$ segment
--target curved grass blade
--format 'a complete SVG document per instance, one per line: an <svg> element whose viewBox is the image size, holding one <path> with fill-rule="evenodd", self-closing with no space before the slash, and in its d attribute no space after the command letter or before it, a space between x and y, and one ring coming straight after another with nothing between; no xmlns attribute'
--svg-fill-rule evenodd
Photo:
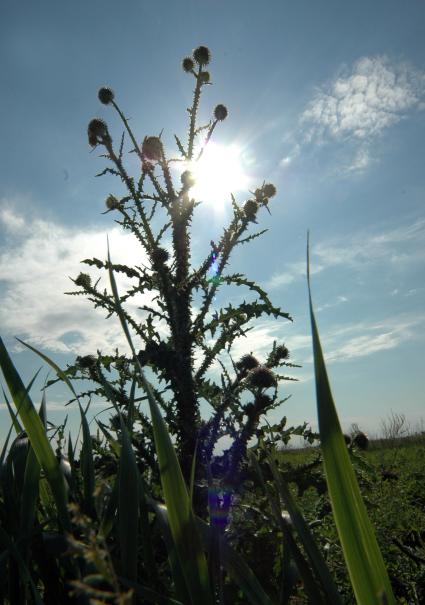
<svg viewBox="0 0 425 605"><path fill-rule="evenodd" d="M95 510L93 496L95 485L95 479L92 443L89 427L86 416L86 414L83 410L81 404L78 402L81 417L83 440L80 456L81 468L83 480L84 505L86 514L93 516Z"/></svg>
<svg viewBox="0 0 425 605"><path fill-rule="evenodd" d="M20 339L16 337L16 338L21 344L29 349L35 353L43 359L47 363L49 364L56 373L59 378L66 384L73 394L78 402L78 397L69 379L60 367L52 360L47 356L32 346L26 343Z"/></svg>
<svg viewBox="0 0 425 605"><path fill-rule="evenodd" d="M346 563L357 602L362 605L376 605L379 601L392 605L396 603L382 556L376 540L375 533L364 504L343 436L333 398L327 373L312 303L309 266L309 244L307 244L307 276L312 333L317 403L319 428L325 473L334 516Z"/></svg>
<svg viewBox="0 0 425 605"><path fill-rule="evenodd" d="M121 306L118 292L112 268L108 244L108 254L109 276L115 302L115 309L120 319L122 327L130 347L144 388L147 394L149 403L156 449L159 465L164 498L167 506L170 527L179 561L181 566L190 598L190 602L194 605L214 605L209 580L207 563L192 510L188 492L172 442L156 401L150 385L146 379L131 339L124 313Z"/></svg>
<svg viewBox="0 0 425 605"><path fill-rule="evenodd" d="M69 519L67 509L67 496L65 479L50 443L44 430L43 423L38 415L17 371L12 362L1 338L0 339L0 365L10 392L38 461L43 469L48 480L55 500L59 519L64 528L69 528Z"/></svg>
<svg viewBox="0 0 425 605"><path fill-rule="evenodd" d="M137 581L138 538L139 484L138 478L139 474L134 453L131 444L127 429L122 417L120 413L121 433L121 452L118 475L118 521L121 557L121 566L122 574L130 580Z"/></svg>

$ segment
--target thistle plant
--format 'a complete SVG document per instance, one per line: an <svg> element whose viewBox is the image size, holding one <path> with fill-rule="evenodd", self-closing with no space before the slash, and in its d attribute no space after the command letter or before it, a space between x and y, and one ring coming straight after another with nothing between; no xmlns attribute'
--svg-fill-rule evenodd
<svg viewBox="0 0 425 605"><path fill-rule="evenodd" d="M208 48L201 45L182 61L183 70L193 79L194 86L186 141L175 135L178 157L169 157L160 135L147 134L142 141L134 134L114 92L106 86L98 91L98 100L114 109L123 124L124 132L117 147L105 121L95 117L88 125L88 142L91 147L102 150L109 165L99 174L113 174L120 178L126 189L125 196L109 195L106 200L106 213L114 213L116 222L136 237L149 262L148 266L110 265L114 273L126 275L133 284L120 298L128 326L141 345L138 358L142 366L151 368L162 388L152 387L171 433L175 438L184 477L188 482L195 453L198 462L196 477L206 476L200 470L210 468L210 480L216 478L231 486L236 483L248 444L253 437L263 437L268 428L260 427L262 417L282 403L278 396L278 383L291 378L277 373L280 366L295 366L289 360L289 352L285 345L276 343L263 363L251 354L234 361L230 353L233 342L250 331L249 322L266 314L291 320L289 314L274 306L264 290L241 274L226 273L232 253L237 246L248 243L266 231L250 233L263 207L269 210L269 202L276 194L275 185L264 182L240 205L229 191L233 216L217 244L212 241L199 267L191 266L190 226L198 201L190 194L195 182L193 167L202 156L220 122L227 118L229 110L222 104L216 105L207 124L199 124L198 111L203 90L210 85L209 65L212 56ZM143 389L135 373L134 360L116 351L114 355L97 354L77 358L74 365L67 368L66 374L74 379L89 378L96 386L82 394L89 396L94 394L113 401L124 411L128 406L130 385ZM89 274L81 273L73 280L78 289L70 294L83 295L111 315L118 313L113 296L91 280ZM132 422L138 422L141 430L132 432L140 458L152 468L154 450L149 418L140 408L134 410ZM219 288L230 284L247 287L258 296L254 301L228 306L212 313L212 303ZM155 293L156 305L142 305L140 317L132 315L125 310L125 302L144 293ZM140 162L140 173L131 177L125 165L125 137L129 139L129 152L137 155ZM227 433L234 441L229 449L213 460L214 448L219 438ZM215 360L222 366L221 385L216 384L206 376ZM214 411L207 421L201 420L200 401L206 400ZM165 216L165 223L158 233L153 232L152 220L159 211ZM108 262L93 258L82 262L106 271L110 268ZM220 357L226 351L230 358L234 375L229 374ZM192 312L194 294L202 292L202 303L196 314ZM172 252L166 249L163 238L171 230ZM158 327L162 322L169 330L168 338L161 337ZM203 353L199 367L194 370L195 351ZM241 399L242 393L251 393L251 401L243 406ZM172 166L183 167L179 180L175 178ZM274 429L278 435L285 424L284 419ZM209 335L216 340L211 347L206 341ZM214 271L213 278L207 276L210 269Z"/></svg>

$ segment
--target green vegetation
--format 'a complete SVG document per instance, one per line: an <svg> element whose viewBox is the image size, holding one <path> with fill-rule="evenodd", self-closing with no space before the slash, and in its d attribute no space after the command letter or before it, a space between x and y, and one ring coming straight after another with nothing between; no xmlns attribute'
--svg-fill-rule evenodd
<svg viewBox="0 0 425 605"><path fill-rule="evenodd" d="M193 162L201 156L219 122L227 117L227 108L217 105L210 123L198 126L197 114L202 88L210 83L210 50L201 46L183 61L183 68L195 81L186 146L176 137L180 157L167 159L160 136L146 136L140 148L110 88L99 90L99 101L116 109L142 166L136 181L124 167L124 135L117 151L105 121L95 118L89 123L88 140L93 147L102 146L109 164L104 172L119 176L127 191L121 199L109 194L106 211L116 213L117 221L137 238L149 262L149 267L118 265L111 260L87 259L83 262L105 272L110 287L102 289L84 272L73 281L79 289L72 295L85 295L123 327L129 351L81 356L65 370L29 345L52 369L69 391L81 414L82 447L78 455L76 438L65 438L66 421L53 432L46 416L46 390L38 414L30 395L35 376L26 387L0 339L0 363L10 396L4 395L13 423L0 457L0 605L51 604L149 603L174 605L225 604L280 605L292 603L384 605L397 602L420 603L423 596L423 465L413 468L411 452L423 459L423 441L399 449L358 452L369 440L358 431L349 448L342 433L329 386L311 299L310 303L320 435L316 435L305 425L288 428L286 418L270 427L266 413L280 405L278 383L291 378L278 373L279 366L294 368L285 345L275 343L263 364L251 353L234 362L230 353L234 339L252 329L246 325L264 313L287 320L290 315L273 306L264 290L240 274L224 274L233 249L263 233L244 234L277 191L272 184L263 183L241 208L232 197L233 219L199 268L191 270L189 226L196 203L189 193L194 181L189 169L182 172L178 188L171 177L171 161ZM258 298L209 316L212 298L221 283L248 287ZM97 436L91 435L87 414L92 396L98 397L114 409L108 425L97 420ZM157 305L139 307L147 315L131 316L125 302L145 292L156 292ZM295 434L320 447L298 452L279 450ZM221 386L204 377L214 360L222 364ZM153 217L159 207L168 218L158 234L153 234ZM229 435L233 442L226 451L214 455L215 446L222 435ZM209 420L200 419L200 401L207 401L213 411ZM121 274L134 282L122 294L115 277ZM203 292L198 316L191 313L194 293ZM231 375L218 356L226 351L234 368ZM160 242L171 227L171 254ZM201 366L194 368L194 348L202 351ZM218 268L213 280L206 277L213 261ZM76 387L89 379L90 388L80 393ZM399 429L390 435L394 446L401 433ZM194 146L199 137L204 141L200 151ZM155 385L148 377L148 371L156 377Z"/></svg>

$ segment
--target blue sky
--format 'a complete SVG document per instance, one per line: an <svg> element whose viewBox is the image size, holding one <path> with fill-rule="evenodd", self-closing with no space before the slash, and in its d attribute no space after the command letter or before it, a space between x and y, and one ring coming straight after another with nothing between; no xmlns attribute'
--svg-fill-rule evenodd
<svg viewBox="0 0 425 605"><path fill-rule="evenodd" d="M2 177L0 181L0 331L23 375L29 379L40 365L37 358L17 346L13 336L22 337L64 366L79 354L110 350L116 345L125 346L117 320L108 320L81 298L64 296L82 267L82 258L106 255L106 234L110 236L112 256L118 262L141 257L137 245L117 229L111 214L102 215L107 194L121 192L120 183L111 177L93 178L105 166L97 151L91 152L86 137L87 122L96 115L106 119L116 140L121 126L109 107L102 106L96 97L99 86L110 84L140 140L164 129L163 141L172 154L174 132L184 138L187 126L185 109L191 102L192 79L180 67L181 59L201 43L209 46L213 55L211 70L213 85L205 90L200 117L207 121L216 103L226 103L230 116L216 131L214 139L219 152L237 146L248 190L271 180L279 193L270 203L272 216L260 212L258 228L270 229L264 236L236 250L230 272L242 272L265 288L274 303L293 315L293 324L271 318L258 321L248 336L236 344L233 356L252 351L263 361L274 339L288 344L293 361L304 366L293 373L300 381L283 385L280 393L293 395L283 410L291 423L316 420L305 270L306 231L310 228L312 249L313 297L335 397L344 428L355 422L372 433L379 430L380 422L391 410L405 414L414 426L423 418L425 371L425 248L424 178L425 124L425 45L423 41L424 2L403 3L389 0L349 3L318 0L252 2L242 1L115 2L104 0L85 2L3 2L0 11L0 101ZM231 215L230 198L201 205L193 223L193 259L195 266L208 252L210 239L217 240ZM50 420L58 423L64 416L65 391L53 388L48 394ZM214 307L253 298L241 289L222 288ZM9 425L7 410L0 406L0 439ZM241 204L250 194L235 184L234 194ZM140 168L131 155L128 164L135 174ZM34 401L40 401L40 380L34 391ZM72 429L78 416L69 409Z"/></svg>

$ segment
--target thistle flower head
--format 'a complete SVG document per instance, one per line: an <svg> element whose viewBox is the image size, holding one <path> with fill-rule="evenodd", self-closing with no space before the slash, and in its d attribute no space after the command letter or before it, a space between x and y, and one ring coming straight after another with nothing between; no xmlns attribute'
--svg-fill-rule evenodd
<svg viewBox="0 0 425 605"><path fill-rule="evenodd" d="M153 251L152 255L152 259L155 264L162 264L166 262L169 258L169 254L167 250L163 248L159 247L157 249Z"/></svg>
<svg viewBox="0 0 425 605"><path fill-rule="evenodd" d="M194 185L196 181L191 171L187 170L181 174L181 182L184 187L188 189Z"/></svg>
<svg viewBox="0 0 425 605"><path fill-rule="evenodd" d="M194 67L194 61L189 57L185 57L182 62L182 66L184 71L188 73L192 71Z"/></svg>
<svg viewBox="0 0 425 605"><path fill-rule="evenodd" d="M80 273L76 279L75 284L84 288L90 288L91 284L91 279L89 275L84 273Z"/></svg>
<svg viewBox="0 0 425 605"><path fill-rule="evenodd" d="M87 355L85 356L79 356L76 358L76 362L80 368L85 369L91 368L96 365L97 360L95 356L93 355Z"/></svg>
<svg viewBox="0 0 425 605"><path fill-rule="evenodd" d="M238 369L247 371L259 366L259 362L258 361L254 356L250 354L247 354L242 356L240 360L235 364Z"/></svg>
<svg viewBox="0 0 425 605"><path fill-rule="evenodd" d="M198 46L193 52L193 57L196 63L201 66L206 65L210 62L211 58L211 53L209 49L205 46Z"/></svg>
<svg viewBox="0 0 425 605"><path fill-rule="evenodd" d="M214 116L216 120L221 121L225 120L228 114L228 110L227 109L224 105L220 104L215 107L214 112Z"/></svg>
<svg viewBox="0 0 425 605"><path fill-rule="evenodd" d="M98 97L101 103L107 105L113 101L114 97L114 93L112 89L108 87L103 87L99 89L98 93Z"/></svg>
<svg viewBox="0 0 425 605"><path fill-rule="evenodd" d="M110 138L106 122L99 118L95 118L90 121L87 129L88 137L89 144L93 147L102 142L102 139L106 138Z"/></svg>
<svg viewBox="0 0 425 605"><path fill-rule="evenodd" d="M256 201L251 199L249 199L244 205L243 209L247 219L250 220L255 220L256 214L258 209L258 205Z"/></svg>
<svg viewBox="0 0 425 605"><path fill-rule="evenodd" d="M289 351L286 346L282 344L282 345L277 346L274 353L277 359L281 360L288 359L290 356Z"/></svg>
<svg viewBox="0 0 425 605"><path fill-rule="evenodd" d="M264 410L272 404L272 398L266 394L265 393L261 393L256 396L254 404L256 409L258 412L262 412Z"/></svg>
<svg viewBox="0 0 425 605"><path fill-rule="evenodd" d="M117 209L120 207L120 203L118 199L114 196L110 194L105 201L105 204L108 210L112 210Z"/></svg>
<svg viewBox="0 0 425 605"><path fill-rule="evenodd" d="M275 186L272 184L270 183L268 183L264 185L262 189L265 197L270 198L274 196L275 196L277 191Z"/></svg>
<svg viewBox="0 0 425 605"><path fill-rule="evenodd" d="M159 137L153 136L149 136L144 139L142 146L142 154L147 160L156 162L160 160L162 156L163 148L162 143Z"/></svg>
<svg viewBox="0 0 425 605"><path fill-rule="evenodd" d="M360 431L354 437L352 441L355 446L362 450L366 450L367 449L369 444L369 440L368 436L364 433Z"/></svg>
<svg viewBox="0 0 425 605"><path fill-rule="evenodd" d="M276 385L276 379L272 371L268 368L264 366L258 366L251 370L248 376L248 380L251 386L263 388L268 388Z"/></svg>

